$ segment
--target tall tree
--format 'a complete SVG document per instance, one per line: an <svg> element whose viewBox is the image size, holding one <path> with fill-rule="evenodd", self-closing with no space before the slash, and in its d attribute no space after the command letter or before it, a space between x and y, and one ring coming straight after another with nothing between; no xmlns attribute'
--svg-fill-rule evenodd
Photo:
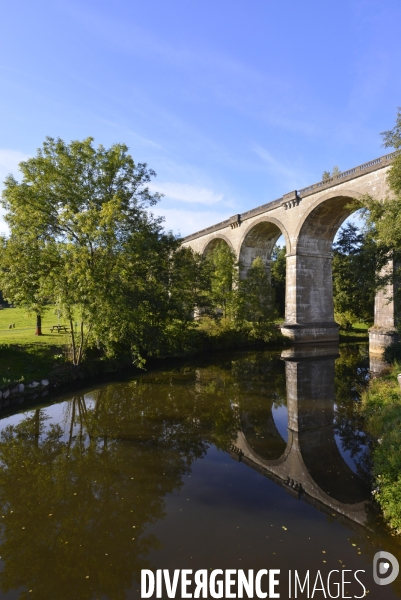
<svg viewBox="0 0 401 600"><path fill-rule="evenodd" d="M336 317L342 327L349 330L354 322L362 321L370 324L373 320L375 289L375 276L377 265L377 256L376 245L369 231L361 232L353 223L349 223L340 229L337 240L333 247L333 260L332 264L333 282L334 306Z"/></svg>
<svg viewBox="0 0 401 600"><path fill-rule="evenodd" d="M271 283L274 289L278 309L280 317L285 317L285 303L286 281L286 246L281 247L276 245L273 249L270 266L271 274Z"/></svg>
<svg viewBox="0 0 401 600"><path fill-rule="evenodd" d="M220 243L207 257L212 267L211 288L211 301L215 308L220 311L223 317L233 317L235 312L236 292L238 285L238 266L235 254L226 243Z"/></svg>
<svg viewBox="0 0 401 600"><path fill-rule="evenodd" d="M239 291L239 316L246 320L258 323L273 321L277 316L277 310L275 300L275 293L270 281L265 265L261 257L257 256L254 260L250 269L248 270L246 279L241 280Z"/></svg>
<svg viewBox="0 0 401 600"><path fill-rule="evenodd" d="M170 266L171 271L170 278L170 284L169 301L171 316L181 320L184 323L190 323L197 314L204 314L209 312L212 306L211 297L212 262L190 248L182 247L171 255Z"/></svg>
<svg viewBox="0 0 401 600"><path fill-rule="evenodd" d="M399 305L399 297L400 289L398 284L401 274L400 266L401 262L401 106L397 112L395 127L381 134L386 148L394 148L392 163L387 175L387 180L390 190L389 198L374 198L370 196L365 196L362 201L366 223L372 232L372 236L377 246L377 286L382 287L388 284L396 283L398 291L394 299ZM395 267L392 269L382 269L390 260Z"/></svg>
<svg viewBox="0 0 401 600"><path fill-rule="evenodd" d="M363 202L368 211L365 215L370 223L374 224L376 231L376 238L380 246L387 246L389 250L398 251L401 249L401 106L397 114L396 123L393 129L383 132L382 134L385 148L395 148L393 160L387 176L387 179L391 193L391 197L385 199L378 199L367 196Z"/></svg>
<svg viewBox="0 0 401 600"><path fill-rule="evenodd" d="M147 185L155 173L144 164L134 162L125 145L118 143L107 149L102 146L94 147L92 138L67 144L60 139L46 138L42 148L38 149L36 156L20 163L21 183L11 175L6 179L1 203L6 210L5 218L10 228L9 240L3 241L8 259L1 262L0 284L8 300L38 310L50 302L57 303L70 323L73 361L76 366L81 362L85 346L90 336L105 348L112 348L117 338L121 339L121 324L138 317L144 323L152 325L159 319L155 316L164 310L166 294L158 250L167 255L177 242L162 233L160 218L153 217L147 210L159 200L160 195L151 193ZM130 330L127 343L137 350L146 343L145 326L134 331ZM121 302L121 291L130 286L131 302ZM72 322L77 316L79 323L79 332L76 338ZM13 249L17 249L14 262L10 260ZM121 315L122 309L128 310L130 314ZM164 300L160 303L160 293Z"/></svg>

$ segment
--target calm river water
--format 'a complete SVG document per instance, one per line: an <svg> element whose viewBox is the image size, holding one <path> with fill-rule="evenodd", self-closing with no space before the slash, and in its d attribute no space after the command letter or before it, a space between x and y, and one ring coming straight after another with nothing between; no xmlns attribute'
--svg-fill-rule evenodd
<svg viewBox="0 0 401 600"><path fill-rule="evenodd" d="M175 569L240 570L280 569L278 588L281 598L289 598L289 571L303 582L309 569L310 593L298 591L298 597L328 598L327 577L331 570L331 597L338 597L336 583L346 580L344 596L363 597L364 590L354 577L356 570L371 600L401 598L400 580L382 587L373 582L372 560L378 550L390 551L401 561L400 545L387 533L370 499L370 444L358 413L358 394L370 375L366 345L341 347L321 347L281 351L235 353L183 362L120 382L99 385L1 419L0 447L1 599L70 600L121 600L140 597L141 569Z"/></svg>

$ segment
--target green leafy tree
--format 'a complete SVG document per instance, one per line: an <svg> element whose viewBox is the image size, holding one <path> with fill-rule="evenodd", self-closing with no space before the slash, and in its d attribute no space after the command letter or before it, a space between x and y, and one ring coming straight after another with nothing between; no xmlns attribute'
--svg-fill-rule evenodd
<svg viewBox="0 0 401 600"><path fill-rule="evenodd" d="M17 232L17 228L14 228L14 235L8 240L4 237L0 238L0 278L4 297L14 304L26 309L28 313L36 313L36 334L41 336L41 317L48 307L49 297L48 291L41 286L41 277L48 272L50 265L53 261L52 250L50 246L45 244L34 234L23 229Z"/></svg>
<svg viewBox="0 0 401 600"><path fill-rule="evenodd" d="M220 312L224 318L234 318L235 314L236 306L238 283L238 266L235 254L225 243L221 243L208 255L207 260L210 262L212 270L211 281L211 291L210 296L212 304L216 310Z"/></svg>
<svg viewBox="0 0 401 600"><path fill-rule="evenodd" d="M340 174L342 172L336 164L333 168L332 172L325 170L322 175L322 181L326 181Z"/></svg>
<svg viewBox="0 0 401 600"><path fill-rule="evenodd" d="M262 258L258 255L254 260L250 269L248 270L246 279L240 280L239 295L239 316L245 320L259 323L272 321L277 317L277 313L274 288L272 286Z"/></svg>
<svg viewBox="0 0 401 600"><path fill-rule="evenodd" d="M395 148L395 154L391 168L388 175L388 182L393 193L398 197L398 201L400 201L401 195L401 107L399 107L397 112L396 123L393 129L383 132L382 135L384 142L384 146L387 148ZM401 219L399 213L397 215L399 222Z"/></svg>
<svg viewBox="0 0 401 600"><path fill-rule="evenodd" d="M170 296L169 298L171 315L185 323L192 323L194 316L210 312L211 306L212 262L190 248L182 247L171 255Z"/></svg>
<svg viewBox="0 0 401 600"><path fill-rule="evenodd" d="M333 247L333 260L332 264L333 282L334 306L336 318L343 328L350 329L353 323L359 320L370 324L373 320L375 290L375 278L377 263L376 246L369 232L361 233L354 224L350 223L340 229L337 240Z"/></svg>
<svg viewBox="0 0 401 600"><path fill-rule="evenodd" d="M391 197L384 199L377 199L367 196L362 200L365 207L365 217L368 223L374 225L376 232L375 237L380 248L391 253L399 253L401 246L401 106L397 112L396 124L393 129L383 132L382 134L385 148L395 148L393 160L387 176L387 180L391 191ZM399 263L399 255L396 258Z"/></svg>
<svg viewBox="0 0 401 600"><path fill-rule="evenodd" d="M279 316L284 318L285 314L285 303L286 281L286 246L281 247L276 245L273 249L270 266L271 276L271 283L274 289L279 313Z"/></svg>
<svg viewBox="0 0 401 600"><path fill-rule="evenodd" d="M47 138L36 156L20 163L21 184L11 175L6 179L2 199L10 232L9 240L3 241L6 259L1 259L0 284L8 300L36 311L42 310L46 303L57 303L70 324L72 340L72 358L75 365L80 363L89 339L110 352L118 345L129 346L137 357L149 346L153 347L155 333L165 315L168 303L168 283L165 269L166 259L177 246L177 241L162 233L161 219L153 217L147 210L159 200L160 195L151 193L147 185L155 173L144 164L134 162L125 145L117 143L110 148L94 147L92 138L67 144L60 139ZM73 326L74 316L79 318L79 332L76 340Z"/></svg>
<svg viewBox="0 0 401 600"><path fill-rule="evenodd" d="M396 123L393 129L381 133L386 148L394 148L392 163L387 175L387 180L390 190L389 198L373 198L367 195L361 201L364 208L364 216L367 224L373 232L373 237L377 246L377 287L383 287L389 284L396 284L398 291L394 298L399 306L399 281L401 274L400 268L401 260L401 106L397 111ZM384 268L390 261L395 267L391 269Z"/></svg>

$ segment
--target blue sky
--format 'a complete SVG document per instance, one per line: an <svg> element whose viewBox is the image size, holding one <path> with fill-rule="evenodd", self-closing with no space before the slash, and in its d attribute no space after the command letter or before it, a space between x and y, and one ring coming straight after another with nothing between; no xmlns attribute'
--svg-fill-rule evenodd
<svg viewBox="0 0 401 600"><path fill-rule="evenodd" d="M93 136L98 143L126 142L135 160L145 162L158 173L152 187L166 195L154 211L166 216L166 227L184 235L320 180L323 171L338 164L343 171L387 152L381 145L380 132L394 126L397 107L401 105L401 0L280 0L181 0L103 1L16 0L3 4L0 25L0 181L10 172L17 173L17 162L35 153L47 135L68 140ZM0 216L0 232L6 229Z"/></svg>

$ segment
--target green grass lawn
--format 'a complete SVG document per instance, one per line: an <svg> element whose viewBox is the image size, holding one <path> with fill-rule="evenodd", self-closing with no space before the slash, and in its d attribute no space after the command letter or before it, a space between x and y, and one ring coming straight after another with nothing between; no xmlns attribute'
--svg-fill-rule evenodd
<svg viewBox="0 0 401 600"><path fill-rule="evenodd" d="M58 318L53 309L49 309L42 319L42 336L35 336L36 324L36 314L27 315L25 309L15 308L0 309L0 388L12 383L21 382L28 383L33 380L41 379L48 376L55 364L62 360L61 356L63 347L70 342L70 335L66 333L50 333L50 327L58 322ZM15 324L15 328L9 329L9 324ZM64 321L60 320L60 324L64 324Z"/></svg>
<svg viewBox="0 0 401 600"><path fill-rule="evenodd" d="M18 308L5 308L0 311L0 344L32 344L62 345L69 341L69 334L63 333L59 334L49 332L52 325L58 324L58 317L53 309L49 309L42 318L42 336L35 336L36 326L36 315L32 314L28 315L24 309ZM9 324L15 324L15 328L9 329ZM64 320L60 320L60 324L67 324Z"/></svg>

